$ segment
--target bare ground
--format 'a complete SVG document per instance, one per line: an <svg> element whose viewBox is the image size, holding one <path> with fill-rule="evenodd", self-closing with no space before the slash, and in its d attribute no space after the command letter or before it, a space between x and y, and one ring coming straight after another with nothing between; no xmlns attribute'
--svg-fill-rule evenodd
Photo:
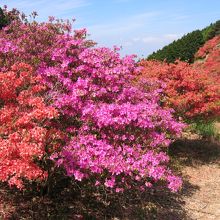
<svg viewBox="0 0 220 220"><path fill-rule="evenodd" d="M173 149L177 154L178 159L182 166L182 172L185 179L188 180L191 186L194 186L195 190L190 194L186 195L182 192L184 204L183 207L186 211L186 219L211 220L220 220L220 144L212 140L197 140L193 138L190 140L181 141L175 144L177 148ZM184 188L183 191L188 189Z"/></svg>
<svg viewBox="0 0 220 220"><path fill-rule="evenodd" d="M192 219L209 220L209 219L218 220L220 219L220 170L219 165L213 164L208 165L201 165L203 166L193 168L189 167L184 169L184 173L189 176L189 181L193 184L198 186L199 188L192 196L184 198L185 204L185 209L187 210L188 214Z"/></svg>

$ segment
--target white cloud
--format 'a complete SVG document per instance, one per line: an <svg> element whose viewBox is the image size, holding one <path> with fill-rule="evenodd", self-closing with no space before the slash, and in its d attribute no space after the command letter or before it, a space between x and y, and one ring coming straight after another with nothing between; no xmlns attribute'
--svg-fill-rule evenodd
<svg viewBox="0 0 220 220"><path fill-rule="evenodd" d="M179 38L184 34L175 33L177 34L166 34L159 36L152 36L136 37L132 38L131 41L135 43L141 42L142 43L148 44L155 43L168 43L178 39Z"/></svg>
<svg viewBox="0 0 220 220"><path fill-rule="evenodd" d="M147 43L151 43L160 42L161 40L162 39L158 37L154 37L150 36L148 37L143 37L141 40L142 42Z"/></svg>
<svg viewBox="0 0 220 220"><path fill-rule="evenodd" d="M147 12L138 14L133 16L132 18L133 20L141 22L141 23L146 22L146 19L154 18L161 14L161 12L157 11L150 11L152 12Z"/></svg>
<svg viewBox="0 0 220 220"><path fill-rule="evenodd" d="M125 41L122 46L125 47L123 46L128 47L135 45L134 44L134 42L130 41Z"/></svg>
<svg viewBox="0 0 220 220"><path fill-rule="evenodd" d="M141 38L140 37L136 37L132 39L133 42L137 42L140 41Z"/></svg>
<svg viewBox="0 0 220 220"><path fill-rule="evenodd" d="M133 32L136 30L140 29L142 27L147 27L147 24L151 21L149 20L157 16L158 16L159 12L146 12L148 13L143 13L134 15L123 19L118 21L113 22L106 24L98 24L90 26L87 28L89 33L93 34L91 35L100 38L107 36L113 36L113 37L121 35L125 35L126 33Z"/></svg>
<svg viewBox="0 0 220 220"><path fill-rule="evenodd" d="M168 40L173 40L171 41L176 40L182 36L182 34L166 34L165 33L164 38Z"/></svg>
<svg viewBox="0 0 220 220"><path fill-rule="evenodd" d="M129 25L121 23L122 24L117 25L112 24L106 25L96 25L90 26L87 28L89 33L93 33L91 34L97 36L100 38L106 36L117 36L121 34L124 34L137 28L140 27L140 24L136 23L137 24L133 23Z"/></svg>
<svg viewBox="0 0 220 220"><path fill-rule="evenodd" d="M114 2L119 3L123 3L131 1L132 0L114 0Z"/></svg>

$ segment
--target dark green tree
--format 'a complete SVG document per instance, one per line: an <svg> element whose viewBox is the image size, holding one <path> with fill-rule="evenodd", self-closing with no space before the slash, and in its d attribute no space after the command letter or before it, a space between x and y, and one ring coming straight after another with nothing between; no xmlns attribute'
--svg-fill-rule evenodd
<svg viewBox="0 0 220 220"><path fill-rule="evenodd" d="M1 7L0 10L0 29L1 29L9 24L9 20L8 17L7 17Z"/></svg>
<svg viewBox="0 0 220 220"><path fill-rule="evenodd" d="M211 39L216 36L220 34L220 20L219 20L214 24L213 24L211 29L207 35L207 38L210 39Z"/></svg>

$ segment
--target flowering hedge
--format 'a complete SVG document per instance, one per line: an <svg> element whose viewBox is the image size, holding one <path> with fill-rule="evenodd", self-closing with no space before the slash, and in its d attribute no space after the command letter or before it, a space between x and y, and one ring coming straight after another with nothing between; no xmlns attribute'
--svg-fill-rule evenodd
<svg viewBox="0 0 220 220"><path fill-rule="evenodd" d="M163 62L155 61L146 61L144 60L140 62L140 66L142 66L142 74L140 78L141 80L144 78L149 78L152 80L158 80L162 81L165 86L164 91L166 98L163 105L171 107L176 110L176 114L188 120L194 119L198 119L217 116L220 112L220 107L219 103L220 95L218 79L210 75L206 69L202 68L197 68L185 62L178 61L174 64L168 64Z"/></svg>
<svg viewBox="0 0 220 220"><path fill-rule="evenodd" d="M120 58L117 47L113 50L106 48L92 48L93 42L86 40L86 30L75 31L73 36L70 32L71 28L70 24L56 23L52 17L49 23L26 23L21 20L15 20L0 32L0 41L4 42L0 47L1 71L8 71L13 63L22 61L31 64L37 77L39 86L44 85L48 91L38 98L31 92L29 100L38 100L39 105L33 101L20 100L20 93L11 92L6 103L3 99L2 114L5 114L4 108L11 102L9 97L18 95L14 111L22 112L21 120L18 116L11 123L17 122L22 123L25 116L25 125L40 132L38 136L32 138L28 136L26 145L31 151L28 158L28 163L30 167L30 173L16 166L10 172L10 166L2 162L0 169L9 170L6 176L1 180L6 181L8 177L13 176L16 181L22 176L31 179L46 175L32 160L32 156L35 155L40 159L44 153L47 127L44 127L45 123L59 114L58 122L60 131L66 134L63 140L65 143L61 151L54 152L51 159L56 161L56 165L64 167L68 176L72 176L79 181L89 178L96 186L101 184L118 192L131 187L136 187L143 189L159 181L165 181L171 190L176 191L181 185L181 179L173 175L167 164L169 160L166 148L174 136L180 134L183 124L176 122L172 115L173 110L159 106L160 98L160 90L150 88L146 91L147 84L139 85L134 85L133 80L140 70L135 63L133 55ZM22 129L19 140L22 144L26 134ZM32 87L25 86L23 90L32 91ZM9 156L14 152L8 146ZM11 140L9 135L1 141ZM4 81L7 74L3 73L2 80ZM50 106L43 104L46 99ZM22 182L17 182L16 186L20 186ZM23 154L19 153L19 159ZM29 107L24 109L23 105ZM6 148L1 151L5 153Z"/></svg>

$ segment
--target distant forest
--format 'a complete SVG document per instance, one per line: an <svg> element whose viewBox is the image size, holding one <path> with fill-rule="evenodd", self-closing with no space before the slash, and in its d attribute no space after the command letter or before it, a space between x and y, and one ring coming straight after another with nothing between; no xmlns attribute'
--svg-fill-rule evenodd
<svg viewBox="0 0 220 220"><path fill-rule="evenodd" d="M149 60L157 60L164 61L164 60L169 63L173 63L177 59L191 63L194 61L194 55L199 48L204 45L205 42L220 34L220 20L219 20L214 23L201 30L196 30L189 33L185 35L181 38L172 42L172 43L153 53L146 58Z"/></svg>

